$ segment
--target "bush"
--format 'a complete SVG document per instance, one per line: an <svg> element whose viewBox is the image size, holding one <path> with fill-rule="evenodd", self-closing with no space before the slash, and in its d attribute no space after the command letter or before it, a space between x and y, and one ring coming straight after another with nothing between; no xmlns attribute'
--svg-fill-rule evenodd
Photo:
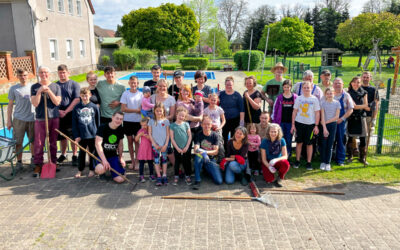
<svg viewBox="0 0 400 250"><path fill-rule="evenodd" d="M221 70L221 66L209 66L208 65L207 70Z"/></svg>
<svg viewBox="0 0 400 250"><path fill-rule="evenodd" d="M114 61L118 67L119 67L123 70L134 69L135 66L138 60L138 50L125 47L123 47L113 52Z"/></svg>
<svg viewBox="0 0 400 250"><path fill-rule="evenodd" d="M185 54L184 57L194 57L195 58L199 56L196 54Z"/></svg>
<svg viewBox="0 0 400 250"><path fill-rule="evenodd" d="M138 61L140 64L142 69L145 69L148 64L152 59L154 55L154 53L152 51L148 50L140 50L138 53Z"/></svg>
<svg viewBox="0 0 400 250"><path fill-rule="evenodd" d="M183 70L198 70L198 67L193 65L188 65L190 66L185 66L184 65Z"/></svg>
<svg viewBox="0 0 400 250"><path fill-rule="evenodd" d="M208 64L208 58L180 58L180 63L184 69L187 66L196 66L197 68L198 69L203 70L207 68Z"/></svg>
<svg viewBox="0 0 400 250"><path fill-rule="evenodd" d="M101 58L101 63L103 66L107 66L108 65L110 61L110 57L106 55L103 55Z"/></svg>
<svg viewBox="0 0 400 250"><path fill-rule="evenodd" d="M163 70L176 70L177 66L176 64L163 64L162 67Z"/></svg>
<svg viewBox="0 0 400 250"><path fill-rule="evenodd" d="M232 57L232 50L228 49L224 49L221 53L222 56L225 57Z"/></svg>
<svg viewBox="0 0 400 250"><path fill-rule="evenodd" d="M249 52L249 50L241 50L243 51L238 51L234 56L234 61L239 70L247 70L248 66ZM250 71L254 70L260 67L261 64L263 59L263 52L255 50L256 51L251 51L250 66Z"/></svg>

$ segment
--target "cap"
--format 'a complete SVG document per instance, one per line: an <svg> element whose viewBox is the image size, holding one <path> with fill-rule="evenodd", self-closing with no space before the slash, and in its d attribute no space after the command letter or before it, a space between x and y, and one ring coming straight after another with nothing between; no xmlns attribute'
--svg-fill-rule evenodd
<svg viewBox="0 0 400 250"><path fill-rule="evenodd" d="M330 76L331 72L327 69L323 70L321 73L321 75L324 75L329 74Z"/></svg>
<svg viewBox="0 0 400 250"><path fill-rule="evenodd" d="M151 90L148 86L144 86L142 90L143 93L151 92Z"/></svg>
<svg viewBox="0 0 400 250"><path fill-rule="evenodd" d="M204 95L202 91L198 90L196 90L195 93L195 95L198 95L203 97Z"/></svg>
<svg viewBox="0 0 400 250"><path fill-rule="evenodd" d="M178 70L174 72L173 75L174 79L176 77L179 77L184 76L183 72L179 70Z"/></svg>

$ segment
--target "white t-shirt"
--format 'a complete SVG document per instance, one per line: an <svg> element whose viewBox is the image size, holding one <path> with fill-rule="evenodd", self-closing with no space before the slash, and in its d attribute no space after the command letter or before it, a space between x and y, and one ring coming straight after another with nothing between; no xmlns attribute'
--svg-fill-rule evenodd
<svg viewBox="0 0 400 250"><path fill-rule="evenodd" d="M319 101L316 96L305 97L302 95L295 100L294 109L298 110L295 120L297 122L308 125L315 124L315 112L320 110L320 106Z"/></svg>
<svg viewBox="0 0 400 250"><path fill-rule="evenodd" d="M121 104L126 104L126 105L128 109L140 109L141 103L143 96L142 92L138 91L134 93L130 92L130 90L126 90L122 95L120 100ZM124 121L131 122L140 122L141 118L141 114L139 113L125 113L124 116Z"/></svg>
<svg viewBox="0 0 400 250"><path fill-rule="evenodd" d="M212 122L212 124L217 126L218 128L221 124L221 120L220 118L223 113L224 115L224 111L221 107L217 106L216 105L216 109L212 110L208 107L204 110L203 115L207 115L211 118Z"/></svg>
<svg viewBox="0 0 400 250"><path fill-rule="evenodd" d="M170 112L170 108L176 104L175 98L170 95L167 95L169 96L165 99L163 103L166 110L166 116L168 116ZM154 94L150 97L151 99L151 103L156 104L156 94Z"/></svg>

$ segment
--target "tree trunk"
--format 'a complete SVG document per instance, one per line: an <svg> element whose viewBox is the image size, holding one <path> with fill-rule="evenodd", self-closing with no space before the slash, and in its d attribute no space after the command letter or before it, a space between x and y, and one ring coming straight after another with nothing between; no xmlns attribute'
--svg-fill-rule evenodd
<svg viewBox="0 0 400 250"><path fill-rule="evenodd" d="M359 51L359 59L357 67L361 67L362 59L363 55L363 51L361 48Z"/></svg>
<svg viewBox="0 0 400 250"><path fill-rule="evenodd" d="M158 64L161 68L161 50L158 50Z"/></svg>
<svg viewBox="0 0 400 250"><path fill-rule="evenodd" d="M284 55L284 59L286 62L287 54L289 53L285 52Z"/></svg>

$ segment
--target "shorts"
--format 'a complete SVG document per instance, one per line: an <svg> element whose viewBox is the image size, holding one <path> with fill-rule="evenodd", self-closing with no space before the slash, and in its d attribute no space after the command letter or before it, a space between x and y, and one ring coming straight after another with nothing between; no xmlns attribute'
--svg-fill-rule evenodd
<svg viewBox="0 0 400 250"><path fill-rule="evenodd" d="M107 158L107 160L110 165L114 170L118 172L122 175L126 174L125 173L125 169L122 166L119 160L119 157L117 156L112 156L114 157ZM119 175L110 170L110 171L112 178L119 176ZM96 165L100 163L96 159L95 164Z"/></svg>
<svg viewBox="0 0 400 250"><path fill-rule="evenodd" d="M33 121L25 121L19 120L14 118L12 122L13 128L13 136L16 141L17 145L22 145L24 139L25 133L26 132L28 136L29 141L33 141L34 139L34 126L35 122Z"/></svg>
<svg viewBox="0 0 400 250"><path fill-rule="evenodd" d="M166 152L161 152L157 150L152 146L152 149L154 157L154 162L156 165L163 164L167 164L168 159L167 156L167 152L168 150L164 151Z"/></svg>
<svg viewBox="0 0 400 250"><path fill-rule="evenodd" d="M140 130L141 126L139 122L133 122L125 121L123 122L123 126L124 134L127 136L135 136L139 130Z"/></svg>
<svg viewBox="0 0 400 250"><path fill-rule="evenodd" d="M304 124L297 122L295 122L296 134L296 142L299 143L304 143L307 145L312 145L314 141L314 136L312 136L315 125L314 124L308 125L309 124Z"/></svg>
<svg viewBox="0 0 400 250"><path fill-rule="evenodd" d="M66 135L71 138L72 138L72 112L68 112L66 116L62 118L60 116L59 125L59 130ZM67 139L59 134L57 140L63 140Z"/></svg>

